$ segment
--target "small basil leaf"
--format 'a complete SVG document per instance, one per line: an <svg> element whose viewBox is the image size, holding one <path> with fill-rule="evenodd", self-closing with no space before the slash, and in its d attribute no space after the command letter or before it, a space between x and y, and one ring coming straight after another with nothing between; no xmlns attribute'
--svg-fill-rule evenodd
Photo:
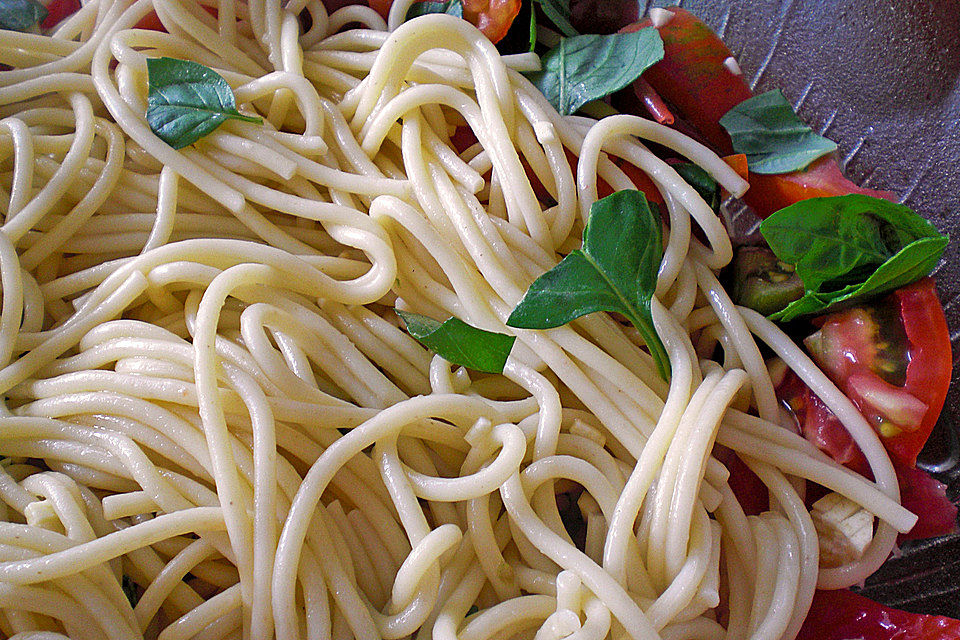
<svg viewBox="0 0 960 640"><path fill-rule="evenodd" d="M146 118L153 132L173 148L180 149L193 143L214 130L228 119L233 119L262 124L262 119L243 115L237 111L234 94L228 83L216 71L194 62L164 57L147 59L149 85Z"/></svg>
<svg viewBox="0 0 960 640"><path fill-rule="evenodd" d="M908 284L928 274L936 266L949 238L940 234L935 227L905 206L869 196L851 195L804 200L778 211L761 223L760 230L770 247L780 260L794 265L804 287L804 296L770 317L787 322L802 315L823 311L868 296L875 296Z"/></svg>
<svg viewBox="0 0 960 640"><path fill-rule="evenodd" d="M564 36L572 37L580 34L571 24L572 15L568 0L538 0L545 15Z"/></svg>
<svg viewBox="0 0 960 640"><path fill-rule="evenodd" d="M718 211L721 203L720 190L719 184L702 168L695 164L687 162L680 162L672 165L672 166L683 179L699 193L704 200L715 212Z"/></svg>
<svg viewBox="0 0 960 640"><path fill-rule="evenodd" d="M48 17L48 11L43 5L33 0L0 0L0 28L14 31L23 32L40 23Z"/></svg>
<svg viewBox="0 0 960 640"><path fill-rule="evenodd" d="M516 337L488 331L474 327L456 318L450 318L441 323L431 318L417 314L397 310L396 314L404 320L408 333L429 349L448 361L475 370L488 373L502 373Z"/></svg>
<svg viewBox="0 0 960 640"><path fill-rule="evenodd" d="M837 149L836 143L815 133L812 129L802 122L779 90L774 90L750 98L731 108L719 121L731 137L735 153L745 153L750 171L759 174L779 174L802 170L815 160Z"/></svg>
<svg viewBox="0 0 960 640"><path fill-rule="evenodd" d="M420 16L439 13L452 15L463 18L463 5L461 0L448 0L444 2L429 1L423 2L414 2L409 8L405 17L407 21Z"/></svg>
<svg viewBox="0 0 960 640"><path fill-rule="evenodd" d="M663 58L663 43L656 29L649 27L634 32L605 35L583 35L561 39L558 45L545 54L541 60L543 67L541 71L528 75L531 80L561 114L569 115L575 112L585 103L602 98L623 88L635 80L648 68Z"/></svg>
<svg viewBox="0 0 960 640"><path fill-rule="evenodd" d="M669 360L653 323L651 304L663 251L659 215L649 204L641 191L625 190L613 194L593 204L583 236L583 247L568 254L557 266L540 276L530 287L507 321L508 326L531 329L545 329L559 326L581 316L601 310L622 313L638 329L656 362L661 375L665 378L669 375Z"/></svg>

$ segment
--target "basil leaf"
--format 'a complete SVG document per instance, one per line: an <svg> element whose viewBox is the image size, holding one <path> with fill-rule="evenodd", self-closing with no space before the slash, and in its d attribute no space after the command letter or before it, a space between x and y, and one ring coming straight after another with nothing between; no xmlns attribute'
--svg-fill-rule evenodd
<svg viewBox="0 0 960 640"><path fill-rule="evenodd" d="M559 30L565 36L572 37L580 34L571 24L572 15L568 0L538 0L545 15Z"/></svg>
<svg viewBox="0 0 960 640"><path fill-rule="evenodd" d="M624 189L593 204L583 236L583 247L568 254L557 266L540 276L530 287L507 321L507 326L531 329L545 329L559 326L584 315L598 311L618 312L626 316L641 334L656 362L661 375L665 378L669 375L669 361L663 345L654 327L651 309L651 300L655 290L658 270L663 254L661 228L658 212L650 206L642 192Z"/></svg>
<svg viewBox="0 0 960 640"><path fill-rule="evenodd" d="M444 2L429 1L423 2L414 2L409 8L405 17L405 22L420 16L437 13L453 15L462 18L463 16L463 5L461 0L448 0Z"/></svg>
<svg viewBox="0 0 960 640"><path fill-rule="evenodd" d="M488 373L502 373L516 337L488 331L474 327L456 318L450 318L441 323L431 318L414 313L399 311L395 311L405 322L408 333L429 349L448 361L475 370Z"/></svg>
<svg viewBox="0 0 960 640"><path fill-rule="evenodd" d="M635 32L606 35L583 35L561 39L558 45L542 57L542 71L530 74L529 78L561 114L569 115L575 112L585 103L602 98L623 88L635 80L648 68L663 58L663 42L655 28L649 27Z"/></svg>
<svg viewBox="0 0 960 640"><path fill-rule="evenodd" d="M226 81L213 70L194 62L164 57L147 59L149 85L146 118L150 127L155 134L175 149L180 149L193 143L214 130L228 119L233 119L262 124L261 118L242 115L237 111L234 94Z"/></svg>
<svg viewBox="0 0 960 640"><path fill-rule="evenodd" d="M702 168L695 164L687 162L680 162L671 165L683 179L686 182L696 190L704 200L715 212L719 211L721 203L720 190L719 184Z"/></svg>
<svg viewBox="0 0 960 640"><path fill-rule="evenodd" d="M774 90L750 98L731 108L719 121L731 138L735 153L745 153L750 171L759 174L775 174L788 173L804 169L813 161L837 149L836 143L815 133L812 129L802 122L779 90Z"/></svg>
<svg viewBox="0 0 960 640"><path fill-rule="evenodd" d="M907 207L881 199L857 194L804 200L780 210L761 223L760 230L770 247L781 261L794 265L804 287L804 296L773 315L773 319L788 321L807 314L819 312L865 297L878 295L908 284L926 275L935 268L948 242L948 237L940 234L935 227Z"/></svg>
<svg viewBox="0 0 960 640"><path fill-rule="evenodd" d="M33 0L0 0L0 29L4 29L23 32L40 23L48 17L48 10L41 4Z"/></svg>

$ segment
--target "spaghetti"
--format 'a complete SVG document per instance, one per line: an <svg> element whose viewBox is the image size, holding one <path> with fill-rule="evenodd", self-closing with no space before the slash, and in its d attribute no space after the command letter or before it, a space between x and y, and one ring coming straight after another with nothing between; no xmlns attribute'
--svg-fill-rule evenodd
<svg viewBox="0 0 960 640"><path fill-rule="evenodd" d="M733 304L715 275L731 258L731 242L721 222L697 192L644 144L662 144L699 165L736 196L747 184L707 148L669 128L631 115L594 120L558 114L520 72L537 68L535 55L502 56L471 24L436 14L401 24L407 3L396 2L388 26L371 10L351 5L328 16L320 1L199 4L190 0L91 0L48 36L0 31L0 56L16 67L0 73L0 231L0 387L5 397L0 426L0 632L15 638L461 638L794 638L816 588L855 585L876 569L916 517L901 507L894 471L878 437L847 398L768 319ZM512 329L504 323L532 281L577 247L601 179L615 190L635 188L613 157L639 168L655 183L665 203L668 231L651 311L673 373L663 381L637 332L600 313L545 331ZM213 67L231 85L242 113L261 115L264 125L231 120L193 146L174 151L146 123L146 60L166 55ZM788 428L756 337L793 369L844 422L870 464L875 482L842 468ZM447 318L518 338L502 375L471 372L430 354L402 329L394 309ZM878 519L864 555L838 566L821 566L816 530L797 480L814 480ZM768 487L770 511L747 517L732 491L716 445L739 456ZM467 126L478 142L458 151L450 134ZM583 519L580 541L563 524L572 511ZM167 32L136 28L153 11ZM297 18L304 11L312 22L304 33Z"/></svg>

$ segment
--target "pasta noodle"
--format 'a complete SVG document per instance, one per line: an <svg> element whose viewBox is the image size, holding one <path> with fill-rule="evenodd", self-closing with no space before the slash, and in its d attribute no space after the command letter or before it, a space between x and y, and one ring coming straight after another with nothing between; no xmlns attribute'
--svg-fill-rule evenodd
<svg viewBox="0 0 960 640"><path fill-rule="evenodd" d="M387 23L369 8L350 5L329 15L318 0L203 4L193 0L91 0L47 36L0 31L0 58L14 67L0 72L0 391L0 634L13 638L315 638L482 640L496 638L794 638L816 588L857 584L876 569L916 518L901 506L894 470L877 436L852 404L781 331L756 312L734 306L715 275L732 257L732 244L719 218L677 171L646 148L653 142L693 161L736 196L747 184L706 147L666 127L635 116L561 117L521 73L539 64L533 55L502 56L475 27L447 15L431 15L403 23L410 2L395 2ZM637 331L601 313L544 331L513 329L504 323L533 280L577 247L601 179L616 189L634 188L614 157L647 173L666 201L666 241L651 311L673 373L663 380ZM179 151L157 138L145 119L148 57L189 59L215 69L231 85L242 113L262 116L263 125L234 120ZM841 468L794 432L781 414L760 342L796 371L841 419L867 458L875 482ZM473 372L432 355L401 328L395 309L448 319L518 338L502 375ZM822 484L877 517L873 539L862 557L841 566L820 566L817 531L802 498L803 479ZM740 457L767 485L771 510L747 517L730 488L720 450ZM457 127L468 127L478 142L462 151L450 140ZM136 27L154 11L166 33ZM571 512L583 519L579 534L564 524Z"/></svg>

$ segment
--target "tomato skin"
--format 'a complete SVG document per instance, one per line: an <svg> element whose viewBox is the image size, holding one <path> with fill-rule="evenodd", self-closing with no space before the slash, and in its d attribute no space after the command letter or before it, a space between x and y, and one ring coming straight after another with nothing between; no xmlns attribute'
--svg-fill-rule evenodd
<svg viewBox="0 0 960 640"><path fill-rule="evenodd" d="M668 8L673 16L658 29L664 44L664 58L645 72L643 76L657 93L678 109L685 120L695 128L712 147L722 155L730 155L733 150L729 136L718 122L730 109L753 95L742 75L731 70L724 62L732 56L731 52L710 28L690 12L680 8ZM893 193L859 187L843 177L835 156L827 156L816 161L804 170L786 174L771 175L749 174L750 188L743 198L762 219L784 207L804 199L858 193L893 200ZM623 31L634 31L653 24L648 18L623 28Z"/></svg>
<svg viewBox="0 0 960 640"><path fill-rule="evenodd" d="M860 187L844 177L834 156L826 156L815 161L804 170L785 174L763 175L750 172L748 180L751 187L744 196L744 200L752 207L759 217L764 218L785 207L805 199L853 194L861 194L896 201L895 193L888 191L880 191Z"/></svg>
<svg viewBox="0 0 960 640"><path fill-rule="evenodd" d="M719 124L720 118L731 108L753 96L742 75L732 73L724 64L724 60L732 56L731 52L709 27L690 12L679 8L668 8L673 17L657 29L664 43L664 58L646 71L643 76L662 97L675 106L711 145L725 155L733 153L730 138ZM651 19L647 18L626 27L621 31L630 32L652 25Z"/></svg>
<svg viewBox="0 0 960 640"><path fill-rule="evenodd" d="M367 0L367 4L376 11L386 20L388 16L389 10L393 0ZM329 12L333 11L349 4L356 4L356 2L337 0L324 0L324 4Z"/></svg>
<svg viewBox="0 0 960 640"><path fill-rule="evenodd" d="M782 382L776 387L777 397L788 405L797 419L803 436L839 463L863 475L869 474L869 466L865 458L853 439L842 423L814 392L792 371L788 371Z"/></svg>
<svg viewBox="0 0 960 640"><path fill-rule="evenodd" d="M934 280L928 277L892 293L899 305L900 315L907 338L909 363L907 367L905 388L927 405L927 412L916 431L903 433L884 441L891 453L913 466L919 453L934 427L944 404L952 373L952 355L950 337L944 312L937 295Z"/></svg>
<svg viewBox="0 0 960 640"><path fill-rule="evenodd" d="M951 534L957 532L957 523L958 507L949 500L946 494L946 486L921 469L905 467L901 465L894 465L901 493L901 505L919 516L917 523L908 533L898 535L898 544L904 539L924 539Z"/></svg>
<svg viewBox="0 0 960 640"><path fill-rule="evenodd" d="M52 28L71 15L79 10L81 6L79 0L54 0L45 7L49 13L41 24L41 28L45 30Z"/></svg>
<svg viewBox="0 0 960 640"><path fill-rule="evenodd" d="M476 26L492 43L497 43L505 36L521 8L521 0L463 0L464 18ZM367 4L376 11L386 20L393 0L367 0ZM348 4L358 4L358 2L338 0L323 0L329 12Z"/></svg>
<svg viewBox="0 0 960 640"><path fill-rule="evenodd" d="M944 313L931 278L926 278L897 290L876 305L896 315L904 335L905 345L902 353L891 358L906 363L903 381L895 385L884 379L883 363L878 353L879 336L877 326L867 308L861 306L826 315L819 319L821 329L805 342L817 362L855 404L876 429L892 458L907 468L915 466L917 456L932 431L944 403L951 376L952 362L950 341Z"/></svg>
<svg viewBox="0 0 960 640"><path fill-rule="evenodd" d="M854 638L861 640L955 640L960 637L960 621L942 616L922 615L890 608L847 590L823 591L818 590L815 594L811 608L796 640L846 640Z"/></svg>
<svg viewBox="0 0 960 640"><path fill-rule="evenodd" d="M493 43L499 42L507 33L511 25L521 9L521 0L463 0L465 18L480 29Z"/></svg>

